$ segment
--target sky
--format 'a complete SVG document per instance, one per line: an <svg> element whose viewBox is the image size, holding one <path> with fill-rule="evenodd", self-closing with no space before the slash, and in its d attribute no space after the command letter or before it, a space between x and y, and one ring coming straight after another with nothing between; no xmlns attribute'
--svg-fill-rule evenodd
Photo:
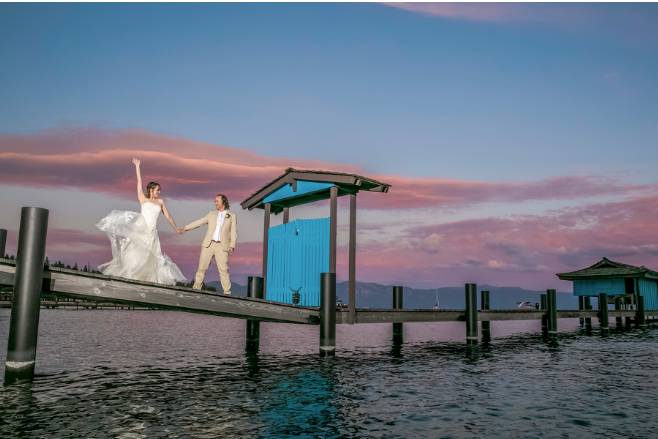
<svg viewBox="0 0 658 439"><path fill-rule="evenodd" d="M9 230L8 252L14 252L21 206L31 205L50 209L48 257L95 266L110 259L109 240L94 225L112 209L138 210L131 157L142 159L144 178L162 183L162 195L179 225L201 217L212 207L212 194L226 192L239 219L239 245L230 267L239 283L248 275L261 273L262 211L241 211L239 202L290 167L356 172L392 184L389 194L359 194L357 280L429 288L470 283L570 291L571 284L557 280L555 273L589 266L603 257L658 269L658 194L658 5L650 4L257 4L0 4L0 226ZM191 279L197 263L201 231L175 236L162 218L159 226L164 249ZM347 206L341 199L339 219L339 278L346 278ZM327 216L327 203L292 210L293 219ZM207 280L217 280L212 267Z"/></svg>

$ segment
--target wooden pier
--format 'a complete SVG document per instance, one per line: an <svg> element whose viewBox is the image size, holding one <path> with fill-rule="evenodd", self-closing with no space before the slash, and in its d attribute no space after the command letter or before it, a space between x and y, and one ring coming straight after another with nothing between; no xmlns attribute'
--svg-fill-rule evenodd
<svg viewBox="0 0 658 439"><path fill-rule="evenodd" d="M542 320L542 332L547 339L556 340L558 328L558 318L581 318L587 330L591 330L591 319L597 317L602 336L609 334L608 319L614 317L618 323L625 319L628 327L633 320L640 329L658 321L658 310L645 310L643 297L638 297L636 310L609 309L604 292L599 297L599 310L592 310L587 301L583 301L583 310L556 310L556 291L551 289L541 296L542 310L489 310L489 291L482 291L482 308L477 310L477 285L472 283L465 285L465 309L445 310L423 309L411 310L403 309L403 288L399 285L392 289L392 309L356 309L353 302L348 309L336 306L336 273L322 273L319 280L321 293L320 307L306 307L270 301L263 299L264 282L262 277L249 277L248 297L229 296L177 286L168 286L55 267L44 266L48 210L36 208L23 208L20 228L17 260L0 259L0 286L10 286L14 289L5 374L5 385L23 379L31 380L34 374L40 303L43 295L53 295L104 304L113 303L128 306L206 314L247 320L246 337L246 350L253 353L259 349L259 321L320 325L319 355L330 356L335 354L335 340L336 324L391 323L394 341L399 344L403 341L403 323L465 321L467 344L477 344L480 340L478 330L480 321L483 331L481 341L488 342L490 338L490 322L506 320Z"/></svg>

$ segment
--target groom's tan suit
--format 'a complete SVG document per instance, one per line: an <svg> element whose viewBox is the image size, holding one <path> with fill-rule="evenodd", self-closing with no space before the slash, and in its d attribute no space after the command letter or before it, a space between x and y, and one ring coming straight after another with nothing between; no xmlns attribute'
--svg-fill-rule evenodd
<svg viewBox="0 0 658 439"><path fill-rule="evenodd" d="M209 212L206 216L189 224L184 227L185 231L193 230L207 223L207 231L201 245L202 245L198 268L195 277L193 288L200 289L213 256L214 256L218 269L221 283L224 293L230 293L231 287L228 260L229 253L231 249L235 249L237 238L237 226L236 217L234 213L228 210L224 211L224 221L221 227L219 235L219 241L215 240L214 234L216 230L219 212L217 209Z"/></svg>

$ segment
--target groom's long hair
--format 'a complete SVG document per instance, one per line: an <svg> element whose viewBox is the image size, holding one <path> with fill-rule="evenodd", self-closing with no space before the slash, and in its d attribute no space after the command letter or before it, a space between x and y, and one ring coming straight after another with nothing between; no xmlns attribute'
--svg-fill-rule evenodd
<svg viewBox="0 0 658 439"><path fill-rule="evenodd" d="M216 197L220 197L224 206L224 207L227 211L230 207L230 205L228 199L225 195L221 193L217 193L216 196Z"/></svg>

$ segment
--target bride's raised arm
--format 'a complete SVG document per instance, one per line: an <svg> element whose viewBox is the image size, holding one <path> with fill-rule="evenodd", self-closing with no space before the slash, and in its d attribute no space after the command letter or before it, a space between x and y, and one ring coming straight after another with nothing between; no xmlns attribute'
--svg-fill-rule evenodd
<svg viewBox="0 0 658 439"><path fill-rule="evenodd" d="M143 191L140 166L141 162L139 159L134 158L133 157L132 162L135 166L137 181L137 197L140 203L141 204L145 202L146 198Z"/></svg>

